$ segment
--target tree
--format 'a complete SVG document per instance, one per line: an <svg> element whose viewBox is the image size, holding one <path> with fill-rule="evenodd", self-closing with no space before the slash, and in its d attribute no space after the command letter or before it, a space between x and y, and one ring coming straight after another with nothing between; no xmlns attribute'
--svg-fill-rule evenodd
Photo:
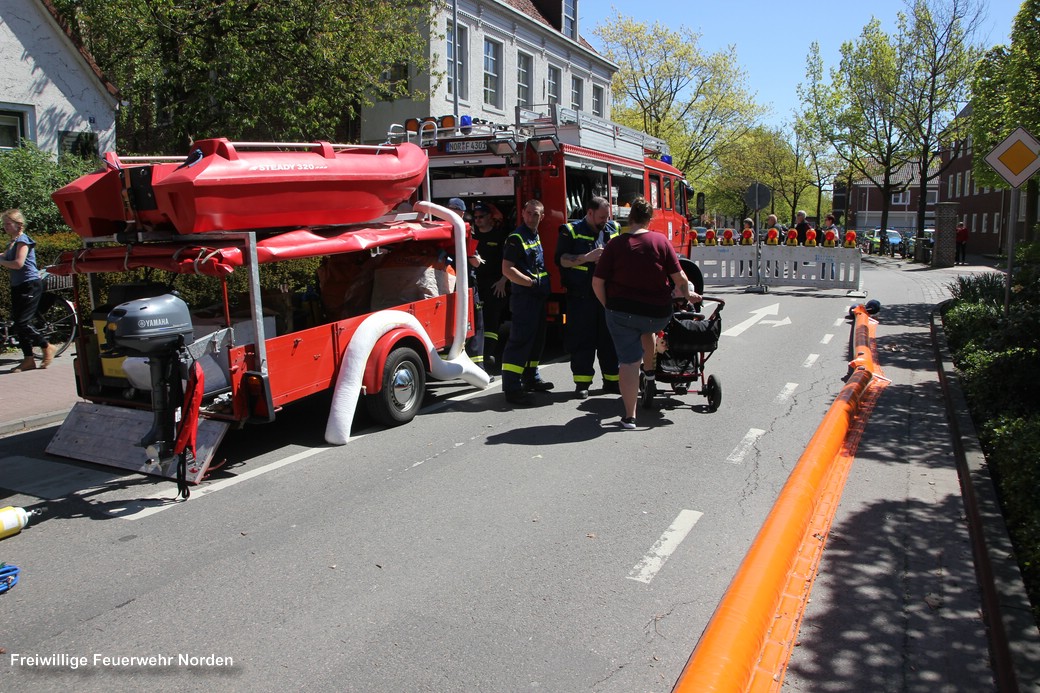
<svg viewBox="0 0 1040 693"><path fill-rule="evenodd" d="M614 20L597 27L594 32L602 42L604 55L619 66L612 85L614 100L612 114L616 121L665 140L669 143L674 163L693 181L698 181L707 175L722 154L746 131L765 110L755 105L745 85L746 75L738 66L734 47L712 55L703 55L698 46L700 35L684 27L673 30L659 23L650 26L619 14Z"/></svg>
<svg viewBox="0 0 1040 693"><path fill-rule="evenodd" d="M424 27L428 27L434 4L417 0L323 0L225 0L219 4L202 0L57 0L104 71L115 81L128 104L119 112L120 147L139 152L184 151L191 139L220 136L241 139L280 140L345 139L361 107L372 102L373 95L403 96L408 93L406 81L384 83L384 73L403 62L416 71L428 70Z"/></svg>
<svg viewBox="0 0 1040 693"><path fill-rule="evenodd" d="M967 120L958 116L968 99L971 78L981 51L970 43L981 21L984 8L973 0L946 0L942 4L923 0L914 0L909 15L899 14L898 50L906 56L906 88L900 91L903 126L917 148L915 160L921 203L918 208L917 235L921 239L924 235L928 183L938 177L953 159L949 158L945 166L940 163L943 145L966 140ZM916 247L923 250L923 243L918 243Z"/></svg>
<svg viewBox="0 0 1040 693"><path fill-rule="evenodd" d="M807 84L798 86L802 101L807 104L806 118L855 174L869 180L882 194L881 228L887 228L892 193L904 191L906 185L895 174L912 160L916 153L910 135L906 132L903 106L907 100L902 94L908 87L906 80L908 58L881 28L878 19L872 19L864 28L856 41L842 43L840 65L831 71L829 84L824 83L818 44L813 42L807 60Z"/></svg>
<svg viewBox="0 0 1040 693"><path fill-rule="evenodd" d="M971 87L972 103L971 134L976 152L989 153L1019 126L1025 127L1034 137L1040 137L1040 104L1037 96L1040 92L1040 0L1025 0L1013 23L1010 47L998 46L987 52L979 64ZM1034 240L1038 216L1039 181L1036 175L1026 183L1026 240ZM1006 189L1007 184L985 161L983 156L974 156L973 173L980 184Z"/></svg>

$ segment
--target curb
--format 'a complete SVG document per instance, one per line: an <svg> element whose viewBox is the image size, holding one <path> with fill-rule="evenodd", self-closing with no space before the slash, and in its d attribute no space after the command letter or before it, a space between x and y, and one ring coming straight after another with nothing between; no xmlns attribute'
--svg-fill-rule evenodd
<svg viewBox="0 0 1040 693"><path fill-rule="evenodd" d="M947 343L941 320L941 312L951 299L938 304L932 311L930 319L935 361L945 401L954 456L958 471L975 558L975 567L982 596L983 616L988 629L992 664L999 692L1040 689L1040 636L1000 506L995 485L980 444Z"/></svg>
<svg viewBox="0 0 1040 693"><path fill-rule="evenodd" d="M0 436L4 436L16 433L24 432L51 424L63 421L69 413L68 410L62 410L49 412L11 421L4 422L0 422Z"/></svg>

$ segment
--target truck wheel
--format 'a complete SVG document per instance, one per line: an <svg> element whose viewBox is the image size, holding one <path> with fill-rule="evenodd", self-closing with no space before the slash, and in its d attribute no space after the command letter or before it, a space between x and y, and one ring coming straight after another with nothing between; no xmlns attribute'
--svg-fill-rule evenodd
<svg viewBox="0 0 1040 693"><path fill-rule="evenodd" d="M389 354L384 369L380 392L365 397L366 408L371 416L378 422L387 426L397 426L408 422L414 418L421 406L425 390L426 371L422 360L414 350L408 347L398 347Z"/></svg>

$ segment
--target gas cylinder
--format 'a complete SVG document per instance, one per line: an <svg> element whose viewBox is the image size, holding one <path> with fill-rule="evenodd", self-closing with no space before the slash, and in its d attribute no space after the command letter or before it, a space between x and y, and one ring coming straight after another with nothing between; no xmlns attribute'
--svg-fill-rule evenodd
<svg viewBox="0 0 1040 693"><path fill-rule="evenodd" d="M36 511L27 511L23 508L10 506L0 509L0 540L19 533L28 523L30 518Z"/></svg>

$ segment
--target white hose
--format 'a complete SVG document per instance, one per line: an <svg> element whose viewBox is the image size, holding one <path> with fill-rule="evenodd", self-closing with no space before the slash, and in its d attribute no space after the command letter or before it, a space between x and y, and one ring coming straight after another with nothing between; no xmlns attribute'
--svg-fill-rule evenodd
<svg viewBox="0 0 1040 693"><path fill-rule="evenodd" d="M375 345L383 335L399 327L410 327L422 338L431 366L431 375L440 380L460 379L481 389L488 387L490 379L487 373L474 364L465 352L447 360L441 359L426 331L414 316L406 312L394 310L386 310L373 313L366 317L354 333L345 351L335 387L324 439L330 444L341 445L349 441L351 424L354 416L366 365Z"/></svg>

